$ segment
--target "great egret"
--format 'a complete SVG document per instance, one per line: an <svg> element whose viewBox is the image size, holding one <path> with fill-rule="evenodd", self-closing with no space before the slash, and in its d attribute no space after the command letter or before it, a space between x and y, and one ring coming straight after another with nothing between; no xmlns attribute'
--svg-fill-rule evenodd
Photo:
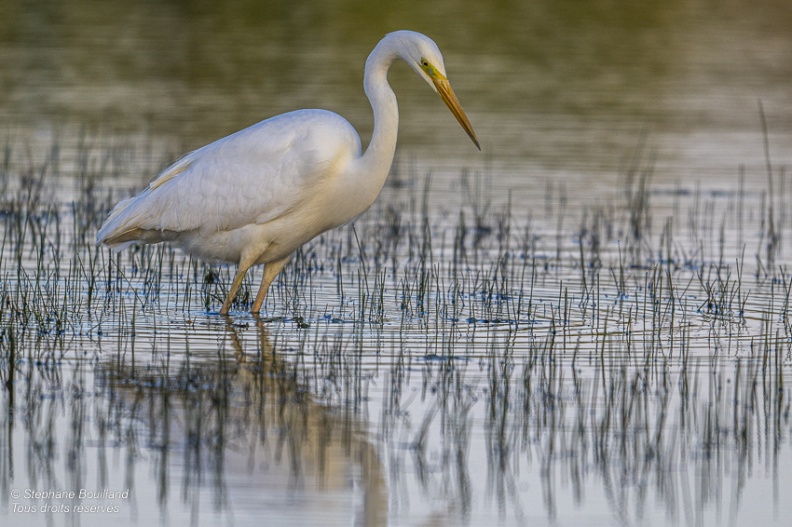
<svg viewBox="0 0 792 527"><path fill-rule="evenodd" d="M263 278L250 313L258 313L271 283L299 247L321 233L349 222L369 208L383 187L391 166L396 146L399 116L396 97L387 80L388 70L397 58L404 60L436 91L478 148L478 140L447 79L442 56L436 44L425 35L410 31L398 31L386 35L371 52L365 64L364 87L374 112L374 130L366 153L361 154L360 138L349 122L337 114L322 109L299 110L272 117L187 154L160 174L139 194L117 204L97 234L97 243L104 243L119 251L135 243L173 242L190 254L208 260L238 263L238 269L219 314L227 315L247 271L254 265L266 264Z"/></svg>

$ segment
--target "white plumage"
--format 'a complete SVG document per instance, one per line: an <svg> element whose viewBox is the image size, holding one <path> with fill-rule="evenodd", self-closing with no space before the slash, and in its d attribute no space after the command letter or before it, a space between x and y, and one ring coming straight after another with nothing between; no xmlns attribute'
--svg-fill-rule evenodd
<svg viewBox="0 0 792 527"><path fill-rule="evenodd" d="M368 208L382 189L393 159L398 127L398 110L395 97L387 82L387 71L396 58L404 60L438 92L476 145L478 141L446 78L442 57L434 42L424 35L407 30L388 34L375 48L366 62L364 86L374 111L374 130L368 150L362 156L360 140L355 130L343 117L325 110L300 110L273 117L189 153L165 170L140 193L117 204L97 234L97 242L121 250L135 243L173 242L190 254L208 260L238 263L239 268L220 312L227 314L246 273L252 265L266 264L264 276L251 312L259 311L269 285L297 248L322 232L349 222Z"/></svg>

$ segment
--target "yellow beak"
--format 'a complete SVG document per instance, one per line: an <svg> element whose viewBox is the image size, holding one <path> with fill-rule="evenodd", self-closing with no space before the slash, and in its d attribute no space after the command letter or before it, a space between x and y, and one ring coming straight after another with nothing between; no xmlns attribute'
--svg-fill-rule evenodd
<svg viewBox="0 0 792 527"><path fill-rule="evenodd" d="M473 129L456 96L448 80L442 76L437 77L431 76L432 80L438 92L445 103L460 124L479 150L481 150L479 142Z"/></svg>

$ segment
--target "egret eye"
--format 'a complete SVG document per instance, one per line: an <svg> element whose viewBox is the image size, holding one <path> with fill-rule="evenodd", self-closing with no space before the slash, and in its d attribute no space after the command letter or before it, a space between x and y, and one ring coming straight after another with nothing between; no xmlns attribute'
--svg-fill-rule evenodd
<svg viewBox="0 0 792 527"><path fill-rule="evenodd" d="M424 68L428 68L430 64L429 64L428 60L424 59L421 59L421 66Z"/></svg>

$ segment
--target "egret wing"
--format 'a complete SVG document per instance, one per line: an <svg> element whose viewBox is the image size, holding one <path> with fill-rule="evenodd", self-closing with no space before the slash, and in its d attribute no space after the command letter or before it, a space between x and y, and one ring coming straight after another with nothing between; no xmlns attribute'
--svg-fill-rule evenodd
<svg viewBox="0 0 792 527"><path fill-rule="evenodd" d="M138 240L154 242L172 238L175 234L188 231L218 232L239 228L249 224L268 222L287 213L309 198L340 156L360 155L359 139L349 123L336 114L320 110L301 110L266 120L188 154L160 174L140 194L118 204L96 237L101 242L121 246Z"/></svg>

